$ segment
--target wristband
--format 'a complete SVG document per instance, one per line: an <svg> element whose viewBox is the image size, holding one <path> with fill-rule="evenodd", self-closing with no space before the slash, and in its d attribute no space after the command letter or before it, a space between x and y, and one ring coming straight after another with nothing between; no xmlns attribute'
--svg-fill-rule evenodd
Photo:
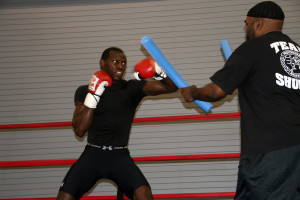
<svg viewBox="0 0 300 200"><path fill-rule="evenodd" d="M89 92L86 96L84 103L84 105L90 108L96 109L94 108L96 108L98 103L100 99L100 96L96 95L93 95L93 94Z"/></svg>

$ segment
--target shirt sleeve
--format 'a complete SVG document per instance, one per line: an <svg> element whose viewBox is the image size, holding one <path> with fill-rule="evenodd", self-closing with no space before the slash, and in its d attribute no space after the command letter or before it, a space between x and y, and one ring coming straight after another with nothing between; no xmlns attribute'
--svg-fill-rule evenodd
<svg viewBox="0 0 300 200"><path fill-rule="evenodd" d="M137 104L147 95L144 92L143 88L146 83L145 79L140 81L136 80L133 79L129 81L130 84L133 88L132 92L133 90L135 98L135 103Z"/></svg>
<svg viewBox="0 0 300 200"><path fill-rule="evenodd" d="M215 83L217 85L228 94L232 94L240 85L246 79L250 72L255 62L251 48L252 45L247 44L249 43L244 43L234 51L232 55L230 57L225 64L223 68L218 71L211 77L210 76L211 81Z"/></svg>
<svg viewBox="0 0 300 200"><path fill-rule="evenodd" d="M88 85L81 85L83 86L79 86L76 91L74 97L74 103L77 101L84 102L86 96L88 92Z"/></svg>

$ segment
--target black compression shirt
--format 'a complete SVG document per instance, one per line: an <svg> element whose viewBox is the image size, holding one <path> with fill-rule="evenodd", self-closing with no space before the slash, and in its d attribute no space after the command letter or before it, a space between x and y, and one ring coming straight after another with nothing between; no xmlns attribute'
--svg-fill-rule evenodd
<svg viewBox="0 0 300 200"><path fill-rule="evenodd" d="M111 87L107 87L101 97L96 109L95 110L92 124L88 130L88 141L89 143L101 146L101 145L112 146L127 146L129 137L130 130L137 106L145 95L143 91L144 81L129 80L129 81L121 80L123 81L114 82ZM84 85L79 87L76 91L74 100L77 101L84 102L86 95L88 92L88 86Z"/></svg>

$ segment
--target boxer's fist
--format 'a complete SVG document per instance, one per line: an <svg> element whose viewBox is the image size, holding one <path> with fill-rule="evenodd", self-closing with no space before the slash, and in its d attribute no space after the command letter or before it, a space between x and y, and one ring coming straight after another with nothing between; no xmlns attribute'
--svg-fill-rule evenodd
<svg viewBox="0 0 300 200"><path fill-rule="evenodd" d="M100 97L103 93L105 89L105 85L106 87L110 87L112 84L112 80L108 73L104 71L96 71L92 76L89 83L88 88L89 92L86 97L84 103L87 107L92 108L96 108L97 105L100 99Z"/></svg>
<svg viewBox="0 0 300 200"><path fill-rule="evenodd" d="M134 76L137 80L145 79L149 78L153 78L157 80L161 80L167 77L167 76L163 69L157 64L153 58L147 58L138 62L135 66L134 71L135 71Z"/></svg>
<svg viewBox="0 0 300 200"><path fill-rule="evenodd" d="M92 76L89 83L88 89L91 93L96 95L101 96L104 90L104 86L110 87L112 84L112 80L108 73L105 71L96 71Z"/></svg>

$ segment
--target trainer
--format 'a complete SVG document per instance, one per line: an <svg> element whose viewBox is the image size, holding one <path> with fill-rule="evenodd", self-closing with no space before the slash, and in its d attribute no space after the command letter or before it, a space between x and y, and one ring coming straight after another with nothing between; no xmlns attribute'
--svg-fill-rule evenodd
<svg viewBox="0 0 300 200"><path fill-rule="evenodd" d="M70 168L61 185L57 198L59 200L70 200L79 199L95 185L97 181L104 178L109 179L115 182L121 192L131 199L138 200L149 200L153 199L150 185L142 173L133 161L127 148L130 130L137 107L142 99L148 95L158 95L173 92L178 89L161 68L153 59L147 58L137 63L135 67L135 77L139 80L124 80L123 76L127 66L127 59L125 53L120 48L112 47L105 50L102 55L100 61L100 66L101 70L94 73L90 81L89 85L80 86L75 93L75 108L73 116L72 123L75 132L79 137L83 137L88 130L87 146L84 151L76 163ZM145 81L149 78L157 79L152 81Z"/></svg>
<svg viewBox="0 0 300 200"><path fill-rule="evenodd" d="M300 199L300 61L300 49L299 45L282 32L285 15L280 6L271 1L264 1L251 8L247 14L245 22L246 41L235 50L222 69L218 71L210 78L212 82L201 88L191 86L180 90L185 100L190 103L195 100L214 101L221 99L238 88L238 92L241 115L241 156L239 166L238 179L235 200L293 200Z"/></svg>

